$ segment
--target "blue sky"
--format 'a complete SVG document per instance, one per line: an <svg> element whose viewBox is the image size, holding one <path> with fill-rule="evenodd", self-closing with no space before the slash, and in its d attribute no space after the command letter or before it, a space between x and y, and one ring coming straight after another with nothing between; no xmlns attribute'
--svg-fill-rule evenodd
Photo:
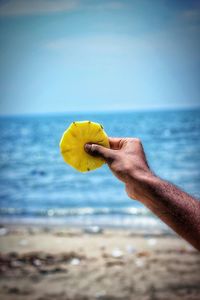
<svg viewBox="0 0 200 300"><path fill-rule="evenodd" d="M0 0L0 110L0 114L35 113L101 110L143 109L199 106L200 100L200 40L200 1L150 0L66 0Z"/></svg>

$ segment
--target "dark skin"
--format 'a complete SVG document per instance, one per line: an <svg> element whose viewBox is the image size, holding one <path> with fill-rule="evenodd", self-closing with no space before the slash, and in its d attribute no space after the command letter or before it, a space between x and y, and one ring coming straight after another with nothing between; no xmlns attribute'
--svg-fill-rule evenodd
<svg viewBox="0 0 200 300"><path fill-rule="evenodd" d="M104 147L96 144L86 144L85 149L90 155L103 157L107 163L110 169L117 178L125 184L126 191L129 197L142 203L183 238L200 251L200 202L174 185L156 176L150 169L148 165L141 141L135 138L109 138L110 145L110 149Z"/></svg>

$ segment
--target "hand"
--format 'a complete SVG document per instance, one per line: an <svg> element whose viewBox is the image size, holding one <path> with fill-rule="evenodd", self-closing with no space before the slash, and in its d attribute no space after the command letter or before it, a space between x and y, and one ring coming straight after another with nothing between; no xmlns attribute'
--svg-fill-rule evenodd
<svg viewBox="0 0 200 300"><path fill-rule="evenodd" d="M116 177L125 183L127 193L129 197L140 201L164 222L185 239L200 251L200 202L196 199L181 190L172 184L159 178L152 173L148 165L142 145L139 139L131 138L109 138L110 149L94 144L86 144L85 149L88 153L95 156L97 155L103 157Z"/></svg>
<svg viewBox="0 0 200 300"><path fill-rule="evenodd" d="M125 183L126 189L128 196L141 202L164 222L185 239L200 251L200 202L196 199L181 190L172 184L159 178L152 173L148 165L142 145L139 139L131 138L109 138L110 149L101 146L96 144L85 144L85 150L90 154L96 156L100 156L104 158L111 170L118 179Z"/></svg>
<svg viewBox="0 0 200 300"><path fill-rule="evenodd" d="M100 156L104 158L114 175L120 180L125 183L127 193L129 197L139 200L141 200L142 196L142 191L141 182L144 177L152 175L148 165L142 145L139 139L135 138L109 138L110 148L106 148L100 145L94 144L86 144L85 147L86 152L94 156Z"/></svg>

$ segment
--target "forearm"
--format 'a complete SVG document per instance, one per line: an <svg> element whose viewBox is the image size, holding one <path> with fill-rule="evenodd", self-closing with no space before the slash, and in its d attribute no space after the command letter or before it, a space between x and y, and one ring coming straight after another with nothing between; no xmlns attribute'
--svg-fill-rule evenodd
<svg viewBox="0 0 200 300"><path fill-rule="evenodd" d="M135 192L138 196L138 199L155 214L175 231L189 242L200 251L200 202L170 183L167 182L151 174L146 175L141 176L136 179L134 177L132 184L136 186L135 188Z"/></svg>
<svg viewBox="0 0 200 300"><path fill-rule="evenodd" d="M88 153L95 156L97 155L105 159L114 175L120 180L125 183L127 193L131 198L139 200L163 221L200 251L200 202L170 183L160 179L150 172L141 141L136 138L109 138L110 147L111 149L106 148L100 145L91 144L87 144L85 148Z"/></svg>

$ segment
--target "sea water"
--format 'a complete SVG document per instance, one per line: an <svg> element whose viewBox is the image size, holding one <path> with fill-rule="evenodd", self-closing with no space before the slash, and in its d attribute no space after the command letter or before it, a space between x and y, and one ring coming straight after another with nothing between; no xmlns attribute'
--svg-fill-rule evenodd
<svg viewBox="0 0 200 300"><path fill-rule="evenodd" d="M172 111L124 112L80 114L76 113L57 115L13 116L0 118L0 222L16 222L44 224L66 224L72 226L85 226L92 225L141 228L162 228L162 223L147 210L140 202L129 199L125 192L123 183L117 180L112 174L106 165L99 169L88 173L80 173L64 163L59 150L59 141L64 131L72 121L87 120L101 123L109 136L126 137L139 137L142 141L151 168L157 175L175 184L196 197L200 197L200 110L180 111Z"/></svg>

